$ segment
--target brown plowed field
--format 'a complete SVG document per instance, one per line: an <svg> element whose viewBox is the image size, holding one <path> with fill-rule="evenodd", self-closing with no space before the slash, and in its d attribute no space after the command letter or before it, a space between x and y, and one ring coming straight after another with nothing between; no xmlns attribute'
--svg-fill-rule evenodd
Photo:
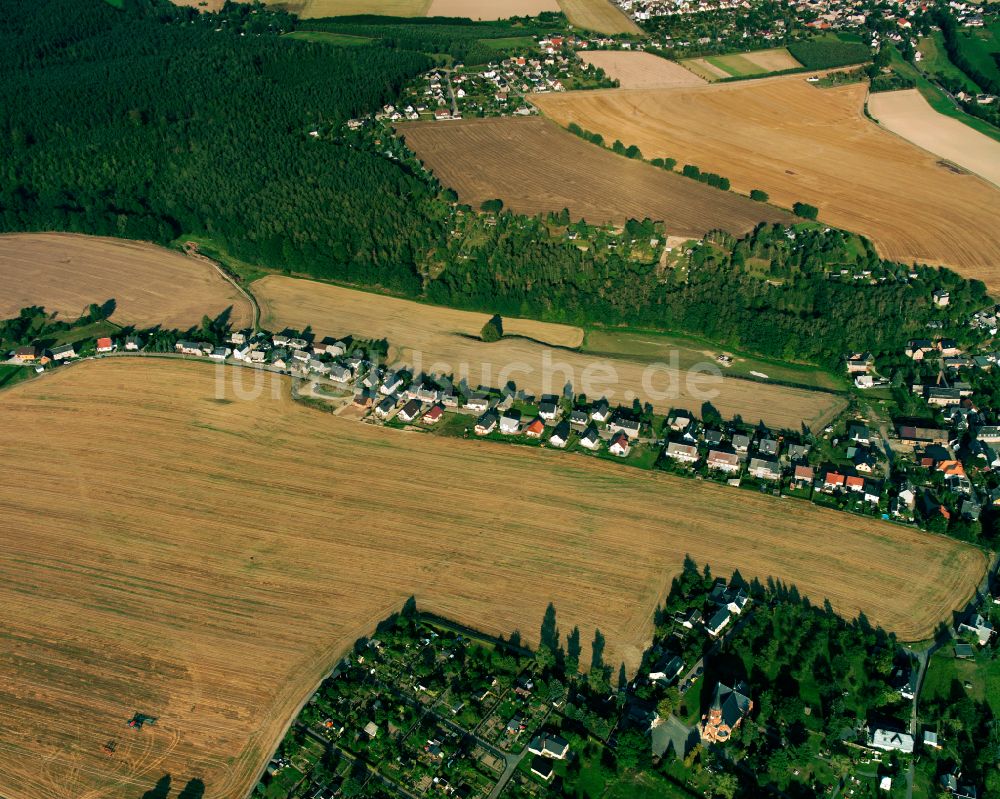
<svg viewBox="0 0 1000 799"><path fill-rule="evenodd" d="M798 200L818 206L821 220L869 236L885 258L950 265L967 276L982 279L992 290L1000 289L1000 238L995 231L1000 212L1000 191L973 175L955 173L934 156L879 128L861 115L866 88L860 84L825 90L815 89L798 75L693 88L639 91L621 90L536 95L534 103L562 126L574 122L605 137L639 146L646 157L671 157L730 178L735 190L764 189L777 204L789 207Z"/></svg>
<svg viewBox="0 0 1000 799"><path fill-rule="evenodd" d="M232 308L231 322L236 327L250 325L253 313L245 298L205 262L148 243L72 234L40 233L0 235L0 318L9 318L28 305L42 305L50 312L57 311L64 320L75 320L90 304L115 299L116 309L111 319L120 325L155 326L183 329L200 324L205 314L213 318L228 308Z"/></svg>
<svg viewBox="0 0 1000 799"><path fill-rule="evenodd" d="M604 357L552 348L546 345L578 346L582 332L579 328L513 319L504 320L504 333L532 338L507 338L488 344L477 339L487 315L454 310L315 282L271 275L252 283L252 290L261 306L263 327L272 329L312 327L316 333L389 340L391 361L412 367L415 371L455 375L456 382L464 377L472 387L482 384L498 387L513 379L518 388L533 394L562 393L568 382L576 393L631 405L634 396L664 412L679 406L698 411L706 398L727 418L739 413L747 422L762 420L777 428L798 429L803 422L813 428L822 427L846 406L843 396L724 377L706 356L711 373L674 367L667 356L657 361Z"/></svg>
<svg viewBox="0 0 1000 799"><path fill-rule="evenodd" d="M652 612L687 553L723 574L737 566L745 576L776 577L851 616L859 611L907 639L923 638L969 596L985 571L983 554L950 540L846 514L562 453L384 430L316 412L289 400L287 383L270 374L190 362L116 359L82 364L18 386L0 396L0 605L4 610L0 667L0 793L10 799L135 799L167 773L176 791L194 777L205 781L207 799L233 799L247 792L297 707L352 641L412 593L423 606L495 634L520 629L532 641L548 601L555 603L563 630L577 624L588 641L596 624L608 637L608 661L634 664L650 636ZM157 726L133 733L123 724L137 709L160 717ZM240 400L230 381L242 378L247 391L257 375L261 396ZM100 751L109 738L120 742L114 758Z"/></svg>
<svg viewBox="0 0 1000 799"><path fill-rule="evenodd" d="M478 207L484 200L498 198L515 211L533 215L568 208L573 219L583 218L592 222L623 222L629 218L664 220L671 234L700 237L712 229L723 229L737 235L748 231L761 221L790 221L790 214L632 159L628 159L590 143L539 117L505 118L399 124L398 128L405 140L444 185L454 188L462 201Z"/></svg>

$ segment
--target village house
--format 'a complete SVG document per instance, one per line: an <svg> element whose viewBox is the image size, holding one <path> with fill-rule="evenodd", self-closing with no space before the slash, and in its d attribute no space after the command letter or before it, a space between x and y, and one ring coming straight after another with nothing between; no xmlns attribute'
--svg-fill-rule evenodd
<svg viewBox="0 0 1000 799"><path fill-rule="evenodd" d="M751 438L743 434L736 434L732 436L732 442L733 448L737 454L744 455L748 452L751 442Z"/></svg>
<svg viewBox="0 0 1000 799"><path fill-rule="evenodd" d="M591 425L581 436L580 441L580 445L585 448L593 451L598 449L600 446L600 437L596 427Z"/></svg>
<svg viewBox="0 0 1000 799"><path fill-rule="evenodd" d="M878 749L884 751L899 751L908 754L912 754L914 747L914 741L912 736L906 733L896 731L882 728L877 728L871 731L871 736L869 744L871 748Z"/></svg>
<svg viewBox="0 0 1000 799"><path fill-rule="evenodd" d="M387 396L395 394L398 390L402 388L404 381L401 375L395 372L390 372L385 377L379 390L382 394Z"/></svg>
<svg viewBox="0 0 1000 799"><path fill-rule="evenodd" d="M570 425L568 421L564 420L557 424L550 437L548 442L554 447L559 448L563 448L568 444L570 433Z"/></svg>
<svg viewBox="0 0 1000 799"><path fill-rule="evenodd" d="M869 352L853 353L847 356L846 361L848 375L862 374L866 374L871 371L874 361L872 354Z"/></svg>
<svg viewBox="0 0 1000 799"><path fill-rule="evenodd" d="M347 368L339 364L331 364L329 371L329 378L333 381L340 383L348 383L353 377L352 372Z"/></svg>
<svg viewBox="0 0 1000 799"><path fill-rule="evenodd" d="M934 343L929 339L915 339L909 341L904 351L905 355L913 360L919 361L924 359L925 355L935 351Z"/></svg>
<svg viewBox="0 0 1000 799"><path fill-rule="evenodd" d="M513 435L518 433L520 429L520 425L521 415L519 411L513 410L509 410L504 412L500 419L500 433L507 435Z"/></svg>
<svg viewBox="0 0 1000 799"><path fill-rule="evenodd" d="M769 458L761 458L755 457L750 459L748 467L748 473L757 479L770 480L778 480L781 475L781 470L777 461Z"/></svg>
<svg viewBox="0 0 1000 799"><path fill-rule="evenodd" d="M209 355L210 358L217 361L224 361L231 353L231 349L224 346L215 347Z"/></svg>
<svg viewBox="0 0 1000 799"><path fill-rule="evenodd" d="M702 740L713 743L724 742L730 739L732 733L753 710L754 702L743 692L747 689L742 685L731 688L720 682L716 685L711 704L707 713L703 714L699 729Z"/></svg>
<svg viewBox="0 0 1000 799"><path fill-rule="evenodd" d="M541 734L534 737L529 744L528 749L532 754L554 759L562 760L566 758L569 752L569 743L560 737L553 734Z"/></svg>
<svg viewBox="0 0 1000 799"><path fill-rule="evenodd" d="M798 465L794 467L793 478L793 482L796 487L803 488L811 486L814 480L814 471L812 467L807 465Z"/></svg>
<svg viewBox="0 0 1000 799"><path fill-rule="evenodd" d="M75 349L71 343L53 348L51 352L52 360L56 361L78 357L77 356Z"/></svg>
<svg viewBox="0 0 1000 799"><path fill-rule="evenodd" d="M586 427L588 422L588 416L586 412L578 410L574 410L570 415L570 424L579 427Z"/></svg>
<svg viewBox="0 0 1000 799"><path fill-rule="evenodd" d="M531 772L546 782L550 782L554 776L554 769L551 760L545 757L539 756L534 756L530 766Z"/></svg>
<svg viewBox="0 0 1000 799"><path fill-rule="evenodd" d="M494 410L489 410L482 414L478 419L474 429L476 434L480 436L484 436L490 434L496 429L499 419L498 415Z"/></svg>
<svg viewBox="0 0 1000 799"><path fill-rule="evenodd" d="M405 423L410 423L420 415L423 406L420 401L414 398L407 401L396 416Z"/></svg>
<svg viewBox="0 0 1000 799"><path fill-rule="evenodd" d="M551 422L558 418L559 414L559 406L555 401L547 400L543 400L539 405L539 417L546 422Z"/></svg>
<svg viewBox="0 0 1000 799"><path fill-rule="evenodd" d="M467 400L464 406L467 409L472 411L482 413L489 409L489 401L484 395L470 395Z"/></svg>
<svg viewBox="0 0 1000 799"><path fill-rule="evenodd" d="M14 359L21 363L28 363L33 362L39 358L40 354L39 348L33 345L27 345L16 348L14 352Z"/></svg>
<svg viewBox="0 0 1000 799"><path fill-rule="evenodd" d="M687 463L696 463L699 459L698 448L692 445L675 442L669 442L665 450L665 455L670 458L677 461Z"/></svg>
<svg viewBox="0 0 1000 799"><path fill-rule="evenodd" d="M444 413L444 409L442 405L436 404L424 413L422 420L425 424L435 424L440 421Z"/></svg>
<svg viewBox="0 0 1000 799"><path fill-rule="evenodd" d="M125 350L130 351L138 351L142 349L143 345L143 341L141 337L136 335L131 335L126 338L125 346Z"/></svg>
<svg viewBox="0 0 1000 799"><path fill-rule="evenodd" d="M541 418L536 418L525 427L524 431L525 437L537 439L541 437L544 431L544 423Z"/></svg>
<svg viewBox="0 0 1000 799"><path fill-rule="evenodd" d="M609 423L608 428L612 433L622 432L630 438L638 438L640 431L640 421L626 417L620 414L616 414Z"/></svg>
<svg viewBox="0 0 1000 799"><path fill-rule="evenodd" d="M943 290L936 290L932 295L935 306L942 307L948 306L950 303L950 292Z"/></svg>
<svg viewBox="0 0 1000 799"><path fill-rule="evenodd" d="M607 421L610 416L610 410L608 402L602 399L594 403L590 411L590 419L596 422L602 423Z"/></svg>
<svg viewBox="0 0 1000 799"><path fill-rule="evenodd" d="M736 453L717 450L710 450L708 454L706 463L709 469L732 473L739 472L741 465L741 461Z"/></svg>
<svg viewBox="0 0 1000 799"><path fill-rule="evenodd" d="M732 618L732 614L728 607L722 607L706 622L705 627L710 636L717 637L723 628L727 626Z"/></svg>
<svg viewBox="0 0 1000 799"><path fill-rule="evenodd" d="M115 345L110 337L99 337L96 342L96 352L103 353L111 352L115 349Z"/></svg>
<svg viewBox="0 0 1000 799"><path fill-rule="evenodd" d="M619 431L612 437L608 452L619 457L626 457L629 453L630 449L629 436L623 431Z"/></svg>
<svg viewBox="0 0 1000 799"><path fill-rule="evenodd" d="M198 342L183 340L178 340L175 345L175 350L182 354L200 356L203 354L203 345Z"/></svg>
<svg viewBox="0 0 1000 799"><path fill-rule="evenodd" d="M662 682L668 685L678 678L684 667L684 662L680 656L668 653L660 657L650 669L649 678L652 681Z"/></svg>
<svg viewBox="0 0 1000 799"><path fill-rule="evenodd" d="M375 408L375 414L380 418L385 419L389 417L396 406L397 401L394 395L383 399Z"/></svg>

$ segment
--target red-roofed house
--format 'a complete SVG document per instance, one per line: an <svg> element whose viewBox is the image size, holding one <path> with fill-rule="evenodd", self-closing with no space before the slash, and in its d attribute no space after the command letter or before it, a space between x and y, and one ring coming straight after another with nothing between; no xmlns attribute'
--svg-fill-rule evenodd
<svg viewBox="0 0 1000 799"><path fill-rule="evenodd" d="M544 430L544 422L539 418L537 418L527 425L524 431L525 435L530 438L540 438Z"/></svg>
<svg viewBox="0 0 1000 799"><path fill-rule="evenodd" d="M964 466L959 461L951 460L945 460L947 461L942 461L937 464L937 470L943 473L946 478L954 476L965 476Z"/></svg>
<svg viewBox="0 0 1000 799"><path fill-rule="evenodd" d="M614 435L608 450L613 454L620 457L626 457L629 453L630 449L629 438L622 430Z"/></svg>
<svg viewBox="0 0 1000 799"><path fill-rule="evenodd" d="M442 417L444 412L442 405L433 405L422 417L424 423L429 424L436 424Z"/></svg>
<svg viewBox="0 0 1000 799"><path fill-rule="evenodd" d="M864 490L864 477L855 475L845 477L845 487L854 492L860 492Z"/></svg>
<svg viewBox="0 0 1000 799"><path fill-rule="evenodd" d="M845 481L845 476L836 472L827 472L824 478L824 489L827 491L832 491L844 487Z"/></svg>
<svg viewBox="0 0 1000 799"><path fill-rule="evenodd" d="M97 339L96 346L96 351L99 353L113 351L114 347L112 339L109 337L102 337Z"/></svg>
<svg viewBox="0 0 1000 799"><path fill-rule="evenodd" d="M794 482L804 487L811 484L814 478L814 472L811 466L799 465L795 467L793 479Z"/></svg>

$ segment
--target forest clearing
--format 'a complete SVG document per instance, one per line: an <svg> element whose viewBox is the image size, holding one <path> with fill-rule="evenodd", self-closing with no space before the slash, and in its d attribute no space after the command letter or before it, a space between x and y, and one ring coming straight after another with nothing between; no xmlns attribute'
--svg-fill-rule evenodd
<svg viewBox="0 0 1000 799"><path fill-rule="evenodd" d="M558 453L374 428L313 411L291 400L287 380L271 374L188 362L118 359L86 363L7 391L0 397L2 518L6 555L0 567L0 600L7 612L7 644L0 652L0 792L11 799L132 799L167 773L180 785L193 778L204 780L207 799L238 796L250 787L297 707L346 648L412 594L423 607L496 635L520 631L533 643L547 602L554 603L564 630L578 624L586 641L598 626L607 637L606 659L634 667L650 636L653 611L687 553L722 574L738 567L745 577L780 578L850 617L860 612L906 639L925 638L942 618L965 601L985 571L983 554L953 540L829 510ZM156 726L136 732L124 724L137 709L160 718ZM101 751L108 739L119 741L114 758Z"/></svg>
<svg viewBox="0 0 1000 799"><path fill-rule="evenodd" d="M199 325L206 314L213 318L231 307L230 323L236 328L251 324L252 312L247 300L208 263L148 243L74 234L32 233L0 236L0 282L4 287L0 301L0 318L12 318L24 307L41 304L49 313L57 312L63 321L72 321L85 312L91 303L101 304L112 298L116 306L110 320L120 325L155 326L183 329Z"/></svg>
<svg viewBox="0 0 1000 799"><path fill-rule="evenodd" d="M688 88L652 90L609 90L537 95L532 101L547 115L565 127L573 122L608 139L639 146L645 158L670 157L729 178L735 191L765 190L774 203L787 207L798 201L818 206L820 220L870 237L884 258L951 266L966 277L982 279L991 290L1000 289L1000 240L992 233L1000 208L1000 191L973 175L959 174L925 151L884 130L862 116L866 89L861 83L820 91L798 75Z"/></svg>
<svg viewBox="0 0 1000 799"><path fill-rule="evenodd" d="M402 124L397 127L409 145L444 185L455 189L461 200L477 208L484 200L499 198L513 211L531 215L568 208L572 219L583 218L592 223L624 223L628 218L664 220L668 234L699 238L716 228L741 236L761 222L793 221L789 213L732 193L728 193L637 160L626 158L590 143L539 117L502 118Z"/></svg>
<svg viewBox="0 0 1000 799"><path fill-rule="evenodd" d="M914 144L971 172L1000 187L1000 141L992 139L958 120L936 112L917 89L871 94L868 99L869 113L879 124Z"/></svg>
<svg viewBox="0 0 1000 799"><path fill-rule="evenodd" d="M696 75L709 81L735 77L750 77L778 71L798 68L802 66L789 52L785 47L750 52L685 59L679 63Z"/></svg>
<svg viewBox="0 0 1000 799"><path fill-rule="evenodd" d="M677 63L646 52L611 50L598 50L592 51L582 50L577 53L584 62L603 69L606 74L619 81L621 89L634 89L670 88L703 85L705 80Z"/></svg>
<svg viewBox="0 0 1000 799"><path fill-rule="evenodd" d="M263 326L274 329L311 327L319 334L360 336L369 339L387 339L390 345L389 362L437 373L454 373L456 382L465 377L471 386L500 385L510 379L529 394L561 393L568 382L575 392L631 404L633 395L663 412L674 406L701 408L700 391L712 393L711 403L727 418L739 413L747 421L763 420L773 427L798 429L801 424L823 426L846 406L841 395L731 378L712 373L691 372L664 359L666 366L648 371L651 364L662 362L658 357L646 360L598 356L549 346L578 346L582 336L580 328L504 318L505 338L489 344L478 339L480 330L489 315L469 313L301 279L272 275L253 282L252 289L261 306ZM666 392L672 381L672 391L662 400L646 388ZM702 363L715 364L713 359L706 356Z"/></svg>

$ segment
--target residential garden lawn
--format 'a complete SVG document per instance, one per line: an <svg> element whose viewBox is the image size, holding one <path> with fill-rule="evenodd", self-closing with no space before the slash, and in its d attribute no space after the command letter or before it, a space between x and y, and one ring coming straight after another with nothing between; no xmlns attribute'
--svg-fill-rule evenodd
<svg viewBox="0 0 1000 799"><path fill-rule="evenodd" d="M797 384L805 387L838 390L847 388L847 379L834 375L821 367L805 364L796 364L742 354L710 342L680 335L637 330L587 328L584 336L583 351L598 354L658 359L673 366L672 358L676 357L678 369L688 369L699 364L708 364L720 370L724 375L750 377L752 371L761 372L776 382ZM734 359L732 366L723 367L714 359L721 353L731 354Z"/></svg>
<svg viewBox="0 0 1000 799"><path fill-rule="evenodd" d="M340 46L358 46L368 44L373 40L367 37L357 36L333 32L302 30L297 30L283 35L287 38L296 39L305 41L316 42Z"/></svg>
<svg viewBox="0 0 1000 799"><path fill-rule="evenodd" d="M654 773L647 772L630 775L615 782L608 793L605 799L691 799L695 794L674 784L666 779Z"/></svg>
<svg viewBox="0 0 1000 799"><path fill-rule="evenodd" d="M972 684L967 693L978 702L987 701L995 714L1000 716L1000 659L990 659L983 657L973 660L965 660L954 657L953 646L950 642L936 652L930 661L923 685L922 695L927 698L948 698L951 694L951 685L956 681L963 686L966 681Z"/></svg>

